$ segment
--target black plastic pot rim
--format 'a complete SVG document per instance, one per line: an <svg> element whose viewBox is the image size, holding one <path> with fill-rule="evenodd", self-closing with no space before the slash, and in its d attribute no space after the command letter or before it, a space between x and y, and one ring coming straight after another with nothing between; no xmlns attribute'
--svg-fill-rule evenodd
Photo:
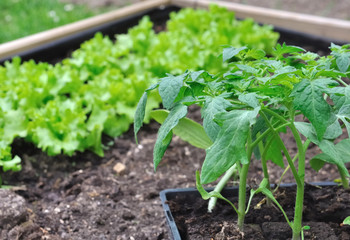
<svg viewBox="0 0 350 240"><path fill-rule="evenodd" d="M170 235L173 240L181 240L181 237L177 226L168 203L169 200L167 195L172 194L172 195L179 194L194 193L200 195L197 189L195 188L180 188L178 189L166 189L162 191L159 193L163 208L168 225ZM340 185L334 182L310 182L312 183L307 183L307 184L321 187L330 186L336 186ZM283 188L295 187L297 185L294 183L284 183L286 184L281 184L280 187ZM223 192L226 191L238 190L238 186L233 186L235 187L228 187L223 189ZM205 190L209 191L208 192L212 191L214 188L209 188ZM272 188L276 186L275 184L271 184Z"/></svg>

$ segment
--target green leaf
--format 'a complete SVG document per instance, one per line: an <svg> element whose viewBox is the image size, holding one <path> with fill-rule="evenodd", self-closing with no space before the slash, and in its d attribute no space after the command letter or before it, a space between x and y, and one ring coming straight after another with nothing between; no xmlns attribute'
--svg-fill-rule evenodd
<svg viewBox="0 0 350 240"><path fill-rule="evenodd" d="M270 135L272 136L268 136L266 142L270 141L271 138L273 138L272 141L273 141L270 146L267 152L266 157L267 160L271 160L274 163L282 168L284 168L284 164L283 159L282 150L280 146L280 142L275 138L278 138L274 135Z"/></svg>
<svg viewBox="0 0 350 240"><path fill-rule="evenodd" d="M238 212L236 208L233 203L224 197L218 192L214 191L212 191L208 193L204 188L201 183L200 174L198 170L196 172L196 187L199 192L204 200L207 200L213 197L215 197L219 199L223 200L230 204L236 212L237 214Z"/></svg>
<svg viewBox="0 0 350 240"><path fill-rule="evenodd" d="M348 120L349 118L350 120L350 104L348 105L343 105L340 109L338 113L336 114L337 118L338 118L345 124L348 134L350 134L350 124Z"/></svg>
<svg viewBox="0 0 350 240"><path fill-rule="evenodd" d="M310 165L315 171L319 171L324 165L326 163L333 163L333 162L332 158L327 155L328 154L322 153L314 156L310 161Z"/></svg>
<svg viewBox="0 0 350 240"><path fill-rule="evenodd" d="M336 108L339 110L340 109L345 105L350 105L350 86L345 86L347 87L337 87L332 89L339 89L340 94L331 94L330 96L334 103Z"/></svg>
<svg viewBox="0 0 350 240"><path fill-rule="evenodd" d="M4 123L4 127L3 140L8 141L6 142L12 143L13 139L18 136L23 137L27 136L28 121L23 111L19 110L9 110L3 117Z"/></svg>
<svg viewBox="0 0 350 240"><path fill-rule="evenodd" d="M317 138L315 130L311 123L304 122L295 122L294 124L297 129L301 134L307 138L312 142L316 144L319 144L319 140Z"/></svg>
<svg viewBox="0 0 350 240"><path fill-rule="evenodd" d="M294 123L299 132L311 141L317 145L320 143L320 142L317 137L315 128L314 128L312 124L304 122L296 122ZM342 133L342 129L337 119L335 122L328 126L328 127L323 137L324 139L333 140L340 136Z"/></svg>
<svg viewBox="0 0 350 240"><path fill-rule="evenodd" d="M95 125L94 127L87 137L84 138L84 141L80 142L80 145L83 145L83 149L89 149L93 152L102 157L104 156L104 152L102 146L101 140L102 136L102 132L103 128L101 125Z"/></svg>
<svg viewBox="0 0 350 240"><path fill-rule="evenodd" d="M317 156L313 157L310 163L313 168L315 169L319 169L319 167L322 167L322 164L316 161L323 161L328 163L335 164L346 176L350 176L346 167L345 164L346 163L350 161L350 154L349 150L350 146L350 139L345 139L335 145L331 142L327 140L323 140L319 145L320 149L322 150L323 154L315 155Z"/></svg>
<svg viewBox="0 0 350 240"><path fill-rule="evenodd" d="M251 107L255 108L260 106L259 100L258 99L258 95L255 93L243 93L245 94L240 94L238 98L241 102L246 104Z"/></svg>
<svg viewBox="0 0 350 240"><path fill-rule="evenodd" d="M343 224L350 225L350 216L349 216L345 218L343 222Z"/></svg>
<svg viewBox="0 0 350 240"><path fill-rule="evenodd" d="M342 73L346 73L350 65L350 53L344 53L340 54L336 54L335 56L336 58L336 62L337 66Z"/></svg>
<svg viewBox="0 0 350 240"><path fill-rule="evenodd" d="M142 96L139 102L138 102L135 114L134 121L134 134L136 142L137 144L137 134L141 127L142 127L145 114L145 112L147 101L147 92L145 92Z"/></svg>
<svg viewBox="0 0 350 240"><path fill-rule="evenodd" d="M249 49L246 53L245 57L247 58L248 57L255 59L260 59L264 58L266 54L265 51L258 49Z"/></svg>
<svg viewBox="0 0 350 240"><path fill-rule="evenodd" d="M16 156L11 160L5 160L7 161L0 160L0 167L1 165L4 172L11 170L12 171L20 171L21 169L21 159L17 156Z"/></svg>
<svg viewBox="0 0 350 240"><path fill-rule="evenodd" d="M283 45L277 44L275 50L274 48L273 54L278 57L284 56L282 55L284 54L290 53L305 52L305 51L306 50L300 47L288 45L287 46L284 42Z"/></svg>
<svg viewBox="0 0 350 240"><path fill-rule="evenodd" d="M258 189L254 190L255 189L251 189L250 197L249 198L246 213L248 212L253 196L259 193L263 193L266 197L272 200L281 211L290 227L292 227L292 223L289 220L285 212L282 207L276 199L273 194L269 189L268 183L269 183L268 179L264 178L259 185Z"/></svg>
<svg viewBox="0 0 350 240"><path fill-rule="evenodd" d="M153 84L144 92L137 105L135 113L134 122L134 134L136 142L137 144L137 134L141 127L142 127L145 116L146 106L147 108L148 93L153 90L159 86L159 84ZM154 99L151 98L151 104L149 105L156 105L156 103L154 103Z"/></svg>
<svg viewBox="0 0 350 240"><path fill-rule="evenodd" d="M291 94L294 98L293 102L295 110L300 110L310 121L314 127L316 131L318 140L321 140L329 124L331 116L331 109L327 102L323 99L323 92L325 92L329 84L333 84L334 81L327 79L317 79L312 81L305 79L296 85Z"/></svg>
<svg viewBox="0 0 350 240"><path fill-rule="evenodd" d="M206 149L212 145L213 143L205 132L203 126L198 123L190 119L185 117L185 118L180 119L178 125L173 128L173 133L178 136L183 140L189 143L194 146L202 149ZM169 112L165 110L155 110L151 112L151 117L161 124L163 123L169 114Z"/></svg>
<svg viewBox="0 0 350 240"><path fill-rule="evenodd" d="M156 169L160 162L164 154L166 149L170 143L172 135L172 129L176 126L178 125L180 119L184 118L186 116L187 112L187 106L180 104L176 104L173 108L164 122L159 129L157 139L154 148L153 154L154 168Z"/></svg>
<svg viewBox="0 0 350 240"><path fill-rule="evenodd" d="M202 109L203 122L203 126L205 131L212 141L216 141L215 140L219 132L220 128L216 122L214 120L216 114L220 113L225 112L227 108L231 106L231 103L227 100L220 96L214 98L210 97L207 97L205 103L204 107Z"/></svg>
<svg viewBox="0 0 350 240"><path fill-rule="evenodd" d="M228 47L230 48L224 48L223 51L223 62L224 62L236 56L237 55L243 50L247 49L247 47L242 47L238 48L232 47Z"/></svg>
<svg viewBox="0 0 350 240"><path fill-rule="evenodd" d="M244 72L253 74L257 74L258 73L258 69L256 69L250 66L245 64L246 65L240 64L235 64L235 66L236 66L241 70Z"/></svg>
<svg viewBox="0 0 350 240"><path fill-rule="evenodd" d="M217 114L216 118L222 122L222 127L213 145L206 150L206 157L203 164L201 174L202 184L210 183L215 180L234 164L238 161L245 165L248 161L245 146L249 132L250 127L254 122L259 111L258 107L257 109L251 111L247 110L234 110L230 112Z"/></svg>
<svg viewBox="0 0 350 240"><path fill-rule="evenodd" d="M183 74L178 76L174 76L170 75L167 77L162 78L159 84L159 88L158 88L160 96L161 96L163 105L166 109L170 109L173 105L175 100L180 92L181 88L182 88L184 79L186 78L187 74Z"/></svg>

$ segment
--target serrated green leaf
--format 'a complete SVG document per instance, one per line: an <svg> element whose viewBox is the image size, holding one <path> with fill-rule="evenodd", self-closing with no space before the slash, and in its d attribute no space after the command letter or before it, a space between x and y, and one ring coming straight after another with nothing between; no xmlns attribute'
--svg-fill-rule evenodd
<svg viewBox="0 0 350 240"><path fill-rule="evenodd" d="M173 133L178 136L183 140L198 148L206 149L212 145L213 143L205 132L203 126L198 123L190 119L185 117L185 118L180 119L178 125L173 128ZM169 114L169 112L165 110L155 110L151 112L151 117L161 124L163 123Z"/></svg>
<svg viewBox="0 0 350 240"><path fill-rule="evenodd" d="M178 125L180 119L184 118L186 116L187 112L187 106L180 104L178 104L173 107L168 116L165 120L164 122L159 129L157 139L154 148L153 154L154 168L156 169L160 162L165 152L165 151L171 140L172 132L173 128Z"/></svg>
<svg viewBox="0 0 350 240"><path fill-rule="evenodd" d="M329 124L331 116L331 109L327 102L323 99L323 92L325 92L329 84L333 84L334 81L327 79L317 79L312 81L305 79L296 85L291 94L294 98L293 102L295 110L300 110L310 121L314 127L316 131L318 140L321 140Z"/></svg>
<svg viewBox="0 0 350 240"><path fill-rule="evenodd" d="M200 76L204 73L206 72L204 70L200 70L200 71L191 72L190 74L191 78L193 81L197 81Z"/></svg>
<svg viewBox="0 0 350 240"><path fill-rule="evenodd" d="M273 54L278 57L284 56L283 55L283 54L287 54L301 52L305 52L305 49L304 49L300 47L288 45L287 46L284 42L283 45L277 44L275 50L274 48Z"/></svg>
<svg viewBox="0 0 350 240"><path fill-rule="evenodd" d="M323 137L324 139L333 140L337 138L342 134L342 130L339 122L336 120L330 125L328 127Z"/></svg>
<svg viewBox="0 0 350 240"><path fill-rule="evenodd" d="M323 153L316 156L312 159L317 159L326 162L337 165L340 171L342 171L346 176L350 176L345 164L346 163L350 161L350 150L349 152L350 144L350 139L345 139L335 145L331 142L327 140L323 140L319 145L319 146Z"/></svg>
<svg viewBox="0 0 350 240"><path fill-rule="evenodd" d="M312 124L305 122L295 122L294 124L297 129L301 134L307 138L312 142L316 144L319 144L319 140L317 138L315 130L312 125Z"/></svg>
<svg viewBox="0 0 350 240"><path fill-rule="evenodd" d="M246 104L251 107L255 108L260 106L259 100L258 99L258 95L255 93L243 93L245 94L240 94L238 98L241 102Z"/></svg>
<svg viewBox="0 0 350 240"><path fill-rule="evenodd" d="M276 136L272 135L268 137L267 138L266 142L268 142L273 138L272 142L268 150L267 149L266 159L271 161L282 168L284 168L284 165L282 151L279 141L276 140Z"/></svg>
<svg viewBox="0 0 350 240"><path fill-rule="evenodd" d="M340 53L342 54L337 54L335 55L336 59L336 62L337 66L342 73L346 73L350 65L350 53Z"/></svg>
<svg viewBox="0 0 350 240"><path fill-rule="evenodd" d="M183 82L187 74L183 74L178 76L174 76L170 75L167 77L162 78L159 84L159 88L158 88L160 96L161 96L163 105L166 109L170 109L173 105L175 100L180 92L181 89L183 85Z"/></svg>
<svg viewBox="0 0 350 240"><path fill-rule="evenodd" d="M336 87L331 89L335 91L330 96L335 105L336 109L340 110L342 106L346 105L350 105L350 86L345 86L347 87Z"/></svg>
<svg viewBox="0 0 350 240"><path fill-rule="evenodd" d="M317 145L320 143L320 142L317 137L315 128L314 128L312 124L304 122L296 122L294 123L299 132L311 141ZM324 135L323 138L329 140L333 140L340 136L342 134L342 130L338 120L337 120L332 123L332 124L328 126Z"/></svg>
<svg viewBox="0 0 350 240"><path fill-rule="evenodd" d="M338 118L345 124L348 134L350 134L350 124L348 120L349 119L350 121L350 104L348 105L343 105L340 109L338 113L336 114L337 118Z"/></svg>
<svg viewBox="0 0 350 240"><path fill-rule="evenodd" d="M142 127L144 119L146 106L147 102L147 92L145 92L142 96L139 102L138 102L135 114L134 121L134 134L136 142L137 144L137 134L141 127Z"/></svg>
<svg viewBox="0 0 350 240"><path fill-rule="evenodd" d="M227 100L220 96L214 98L208 97L207 96L205 104L202 110L203 122L203 126L205 131L212 141L215 141L217 135L218 135L220 128L216 122L214 120L216 114L223 112L230 106L231 106L231 103Z"/></svg>
<svg viewBox="0 0 350 240"><path fill-rule="evenodd" d="M235 64L235 66L236 66L241 70L244 72L253 74L257 74L258 72L258 70L248 65L239 64Z"/></svg>
<svg viewBox="0 0 350 240"><path fill-rule="evenodd" d="M246 52L245 56L246 58L248 57L256 59L260 59L264 58L266 54L265 51L258 49L250 49Z"/></svg>
<svg viewBox="0 0 350 240"><path fill-rule="evenodd" d="M230 48L224 48L223 51L223 62L224 62L234 57L240 53L242 51L248 48L246 47L242 47L238 48L232 47L228 47Z"/></svg>
<svg viewBox="0 0 350 240"><path fill-rule="evenodd" d="M244 164L248 162L245 146L249 132L250 127L254 122L259 111L259 108L251 111L247 110L235 110L230 112L217 114L216 117L222 121L222 127L213 145L206 150L206 157L203 164L201 173L202 185L216 180L220 176L228 169L237 162Z"/></svg>

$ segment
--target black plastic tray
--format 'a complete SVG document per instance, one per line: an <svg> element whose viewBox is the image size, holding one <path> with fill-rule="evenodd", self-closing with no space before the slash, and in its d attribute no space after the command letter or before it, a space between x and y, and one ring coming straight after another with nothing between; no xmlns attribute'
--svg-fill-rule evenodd
<svg viewBox="0 0 350 240"><path fill-rule="evenodd" d="M201 198L200 194L196 188L187 188L185 189L167 189L160 192L160 197L165 215L168 224L169 232L171 239L176 240L182 240L181 236L175 221L168 203L170 201L176 199L176 197L180 195L183 197L193 198L194 197ZM238 186L236 187L232 187L224 188L221 193L224 197L228 198L231 196L238 196ZM326 186L337 186L338 184L331 182L316 182L314 183L309 183L310 185L321 186L319 187ZM281 184L279 188L285 188L294 187L297 185L293 183L287 183L285 184ZM208 188L207 191L212 191L214 188ZM276 185L271 185L272 189Z"/></svg>

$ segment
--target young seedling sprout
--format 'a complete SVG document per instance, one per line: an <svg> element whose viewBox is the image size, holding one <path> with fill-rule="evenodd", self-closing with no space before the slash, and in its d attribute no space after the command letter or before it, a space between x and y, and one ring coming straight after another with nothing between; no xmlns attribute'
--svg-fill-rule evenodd
<svg viewBox="0 0 350 240"><path fill-rule="evenodd" d="M332 143L343 133L342 129L350 130L350 88L345 80L350 74L350 45L339 46L331 44L332 55L321 57L315 53L307 52L301 47L282 45L276 46L271 56L267 56L264 51L245 47L236 48L230 47L223 50L223 61L229 63L230 70L214 75L205 71L189 72L177 76L169 75L147 89L139 103L135 119L135 137L142 124L148 94L157 88L163 104L166 110L154 149L154 164L156 169L171 141L173 133L181 135L181 131L186 125L185 121L189 105L199 105L203 121L203 128L200 133L190 129L186 133L201 138L206 135L208 140L201 147L206 149L206 156L200 173L196 172L197 187L203 198L217 197L229 202L238 215L237 225L243 232L244 220L253 196L260 192L281 210L293 232L293 240L300 239L304 228L302 224L305 176L306 152L311 141L323 151L311 159L311 166L318 171L326 163L335 164L338 168L344 188L349 188L349 173L344 164L350 160L350 139L346 138L336 144ZM294 177L297 188L293 221L289 220L281 205L276 200L271 190L267 163L268 159L284 169L290 169ZM246 198L248 170L254 155L260 157L263 171L263 180L257 189L252 189L248 203ZM220 191L235 170L239 173L238 207L221 195ZM297 149L297 153L290 152L280 134L288 130L292 133ZM216 180L226 173L216 190L208 193L202 186ZM284 166L283 157L287 160L288 165ZM302 121L299 116L309 121Z"/></svg>

